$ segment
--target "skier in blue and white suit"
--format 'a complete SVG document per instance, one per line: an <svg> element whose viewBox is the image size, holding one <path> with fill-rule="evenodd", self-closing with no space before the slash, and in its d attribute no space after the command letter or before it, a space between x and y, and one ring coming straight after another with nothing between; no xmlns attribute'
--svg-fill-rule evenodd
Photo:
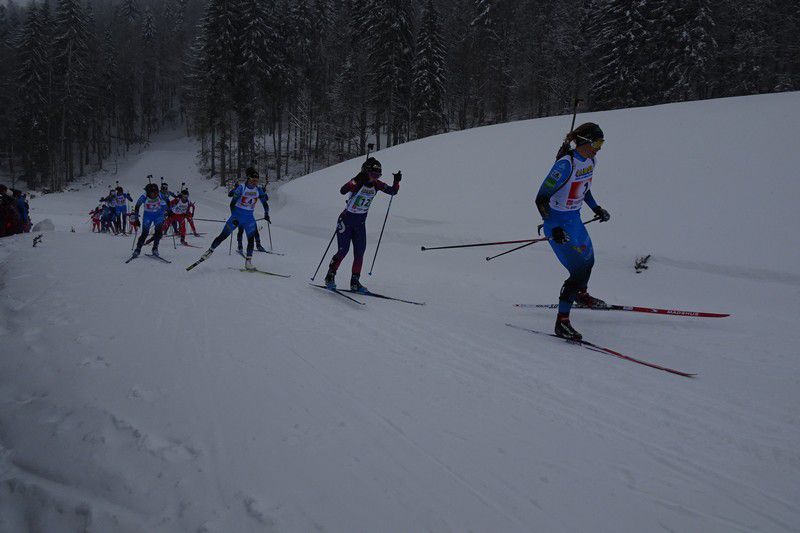
<svg viewBox="0 0 800 533"><path fill-rule="evenodd" d="M238 227L243 228L248 238L245 260L245 268L249 270L256 269L252 264L252 256L254 245L254 238L257 226L254 214L256 205L260 200L265 212L265 219L269 219L268 196L264 188L258 186L259 176L256 170L252 167L248 167L246 174L247 178L244 184L239 185L233 192L231 203L231 214L222 231L215 239L208 250L201 257L206 258Z"/></svg>
<svg viewBox="0 0 800 533"><path fill-rule="evenodd" d="M564 144L559 152L559 157L541 186L536 198L536 205L543 219L544 233L557 257L570 275L561 288L555 332L560 337L579 340L583 337L572 326L569 319L570 311L574 302L589 307L604 307L606 303L589 295L587 287L594 261L592 242L580 218L580 210L584 202L595 212L597 218L602 222L610 220L610 214L596 203L590 190L596 161L595 157L605 141L602 130L595 123L584 123L568 134ZM570 150L572 141L577 146Z"/></svg>
<svg viewBox="0 0 800 533"><path fill-rule="evenodd" d="M117 227L117 231L126 234L127 228L127 219L128 215L127 210L127 201L133 202L133 200L129 193L124 192L123 186L116 186L116 194L114 195L115 215L115 224Z"/></svg>
<svg viewBox="0 0 800 533"><path fill-rule="evenodd" d="M154 237L152 251L153 256L158 256L158 247L162 234L162 226L166 216L168 208L167 202L160 196L158 186L149 182L145 187L145 194L141 195L135 205L134 209L133 220L138 222L140 206L144 205L144 210L142 224L142 232L132 257L136 257L141 253L141 249L144 244L151 225L154 225Z"/></svg>

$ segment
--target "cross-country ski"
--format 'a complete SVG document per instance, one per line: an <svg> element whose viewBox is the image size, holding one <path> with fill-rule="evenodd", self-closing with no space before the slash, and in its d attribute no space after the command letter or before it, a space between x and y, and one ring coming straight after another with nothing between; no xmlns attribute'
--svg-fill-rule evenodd
<svg viewBox="0 0 800 533"><path fill-rule="evenodd" d="M722 318L732 316L727 313L719 313L656 308L637 306L625 306L613 304L606 304L592 307L580 304L575 304L572 309L581 309L599 311L623 311L664 315L706 318ZM558 309L558 304L514 304L515 307L524 308Z"/></svg>
<svg viewBox="0 0 800 533"><path fill-rule="evenodd" d="M343 291L323 285L310 283L311 286L319 288L338 295L343 297L357 304L362 305L366 305L365 303L358 300L350 296Z"/></svg>
<svg viewBox="0 0 800 533"><path fill-rule="evenodd" d="M593 351L604 353L625 360L649 367L685 377L693 377L697 374L688 373L666 367L645 361L623 354L619 352L593 343L582 339L571 339L562 337L555 334L544 332L507 323L506 326L516 329L539 335L553 337Z"/></svg>

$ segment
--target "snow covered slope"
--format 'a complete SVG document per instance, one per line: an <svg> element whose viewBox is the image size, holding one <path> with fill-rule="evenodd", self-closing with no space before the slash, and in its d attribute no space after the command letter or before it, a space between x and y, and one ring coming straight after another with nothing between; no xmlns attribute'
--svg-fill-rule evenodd
<svg viewBox="0 0 800 533"><path fill-rule="evenodd" d="M595 199L613 214L610 223L589 225L598 258L589 289L609 302L734 313L729 319L700 319L575 310L572 322L590 340L650 361L699 374L689 380L504 326L508 322L549 332L555 313L515 308L512 303L554 303L565 274L544 242L487 263L483 258L504 248L420 252L420 246L529 238L539 222L532 200L569 122L569 117L534 120L447 134L376 153L386 172L402 169L404 178L392 210L373 274L362 281L377 292L428 302L424 307L364 298L364 307L307 285L344 202L337 190L361 164L355 160L306 176L272 192L272 238L285 257L260 254L255 261L264 269L293 275L290 280L240 273L241 259L221 248L195 271L184 271L201 250L161 245L172 266L143 257L125 266L131 239L91 234L83 221L99 195L97 187L33 200L33 221L51 217L58 228L32 249L29 236L0 239L0 531L615 531L800 531L800 337L800 258L794 202L799 193L800 155L793 149L800 92L586 114L607 132L593 184ZM164 175L176 187L186 175L201 218L226 217L226 192L195 176L195 145L183 138L165 138L121 166L116 179L138 193L147 174ZM369 269L388 198L373 202L365 273ZM191 243L207 246L221 224L201 223L208 235ZM651 269L636 275L633 260L652 253ZM351 257L340 268L339 283L347 282Z"/></svg>

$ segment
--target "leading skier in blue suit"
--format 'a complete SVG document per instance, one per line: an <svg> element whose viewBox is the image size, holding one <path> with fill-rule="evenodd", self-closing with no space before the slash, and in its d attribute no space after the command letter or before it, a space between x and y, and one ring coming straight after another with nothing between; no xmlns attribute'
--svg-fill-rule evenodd
<svg viewBox="0 0 800 533"><path fill-rule="evenodd" d="M579 341L582 337L571 325L569 315L574 302L589 307L604 307L606 303L588 294L587 287L594 261L592 242L580 218L580 210L584 202L595 212L597 218L602 222L610 220L610 214L595 202L590 189L597 155L604 142L603 131L596 123L584 123L568 134L559 152L559 156L540 188L536 198L536 205L543 219L544 233L557 257L570 275L561 288L555 331L556 336ZM572 141L576 147L570 150Z"/></svg>

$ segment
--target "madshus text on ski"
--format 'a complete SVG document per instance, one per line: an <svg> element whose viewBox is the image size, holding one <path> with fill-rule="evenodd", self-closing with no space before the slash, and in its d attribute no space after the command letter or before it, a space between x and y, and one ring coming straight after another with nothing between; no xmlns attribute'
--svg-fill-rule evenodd
<svg viewBox="0 0 800 533"><path fill-rule="evenodd" d="M554 164L540 185L534 202L541 219L544 236L524 240L428 247L421 250L449 249L506 244L524 244L485 259L491 260L538 242L548 242L557 259L569 274L559 290L558 304L514 304L518 307L556 308L556 318L552 333L510 324L514 328L543 336L555 337L584 348L689 378L694 375L631 357L585 340L572 324L570 317L573 308L610 311L628 311L719 319L727 314L627 306L606 303L588 293L588 286L595 260L593 246L586 226L594 221L608 222L612 217L595 199L591 190L598 155L605 141L604 134L599 125L588 122L570 130L558 152ZM359 172L339 189L346 196L345 207L337 219L333 233L311 279L311 285L359 305L366 303L353 296L365 296L417 305L425 304L372 292L362 284L361 277L367 243L366 222L370 207L378 192L389 195L390 199L369 273L374 267L394 197L399 194L402 172L393 172L391 185L381 179L383 171L380 161L368 154ZM159 242L171 226L185 244L185 221L190 222L194 235L199 236L193 224L194 206L188 199L188 191L183 186L179 195L172 194L164 182L160 188L154 183L149 183L135 205L133 214L127 218L126 204L132 199L120 186L105 199L106 223L100 220L99 229L126 234L125 220L129 217L135 233L142 229L128 263L140 255L143 246L152 242L151 257L167 263L158 253ZM273 250L268 194L256 169L250 166L245 172L246 180L229 191L231 213L219 233L205 252L185 270L190 271L208 259L223 242L237 232L237 251L244 259L243 271L287 278L291 276L258 269L253 262L253 252L281 254ZM335 282L338 269L353 245L353 257L348 290L339 288ZM313 283L335 239L338 244L329 262L323 285ZM269 251L262 246L258 225L261 220L266 221L270 242ZM581 221L580 212L585 203L595 215L588 221ZM255 219L256 208L260 203L263 208L264 218ZM155 229L152 239L147 241L151 226ZM247 236L246 247L242 244L243 234Z"/></svg>

